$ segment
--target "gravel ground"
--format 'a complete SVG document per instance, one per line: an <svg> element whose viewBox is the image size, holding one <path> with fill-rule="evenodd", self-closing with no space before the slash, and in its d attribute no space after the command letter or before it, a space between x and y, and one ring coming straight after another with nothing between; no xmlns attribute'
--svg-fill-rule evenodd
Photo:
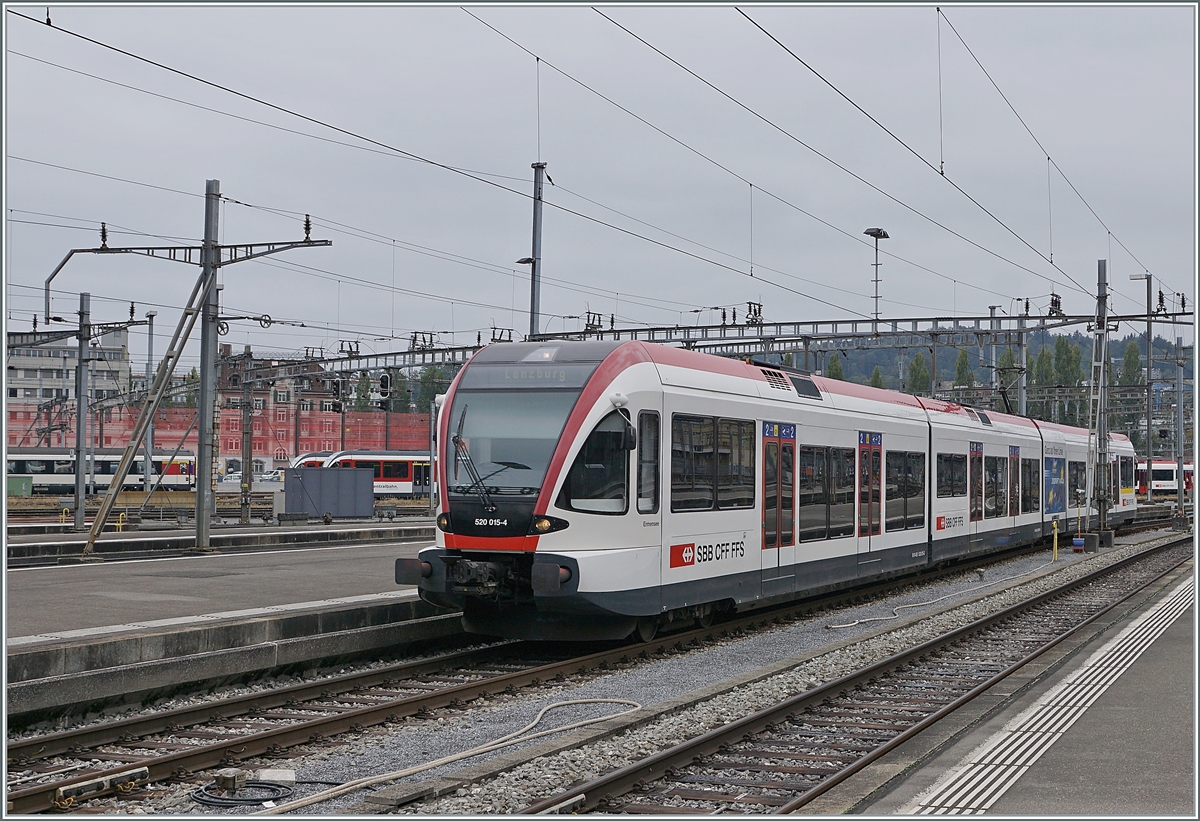
<svg viewBox="0 0 1200 821"><path fill-rule="evenodd" d="M1025 582L1014 578L1050 572L1050 549L934 582L914 583L886 597L817 614L741 637L732 637L683 654L519 691L516 695L434 713L437 718L405 721L404 726L374 729L343 743L286 762L244 762L242 767L286 767L294 769L298 780L342 783L367 776L398 771L480 746L524 727L544 707L558 701L584 699L633 699L648 709L739 677L752 678L768 664L791 669L719 694L685 710L659 716L616 737L530 760L484 783L475 783L439 799L404 805L397 812L427 815L469 815L514 812L581 779L591 778L825 682L1145 548L1149 541L1090 556L1060 549L1058 565L1050 574ZM239 813L262 808L222 810L199 806L188 797L191 788L176 786L150 793L134 812L158 814ZM613 704L584 704L553 710L533 732L586 719L613 715L627 708ZM544 738L435 768L393 783L416 782L452 774L486 760L543 744ZM303 814L343 814L370 811L361 803L366 793L360 792L302 809ZM899 620L863 621L891 616L898 605L934 602L938 603L901 610ZM313 794L321 787L300 784L296 796ZM1175 537L1156 536L1154 543ZM955 603L975 599L963 607ZM893 625L912 622L896 630Z"/></svg>

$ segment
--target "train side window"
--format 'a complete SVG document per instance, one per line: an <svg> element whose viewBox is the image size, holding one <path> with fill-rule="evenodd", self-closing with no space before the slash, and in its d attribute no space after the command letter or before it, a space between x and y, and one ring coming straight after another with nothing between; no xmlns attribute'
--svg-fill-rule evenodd
<svg viewBox="0 0 1200 821"><path fill-rule="evenodd" d="M907 488L906 511L906 528L910 529L924 527L925 522L926 464L926 454L922 452L907 452Z"/></svg>
<svg viewBox="0 0 1200 821"><path fill-rule="evenodd" d="M854 529L856 462L856 450L852 448L830 448L829 484L830 488L829 521L829 537L833 538L853 535Z"/></svg>
<svg viewBox="0 0 1200 821"><path fill-rule="evenodd" d="M14 474L20 474L25 472L23 464L9 459L6 463L6 472L11 475ZM20 463L20 468L17 467Z"/></svg>
<svg viewBox="0 0 1200 821"><path fill-rule="evenodd" d="M828 530L828 495L826 478L828 457L826 448L801 446L798 451L797 475L798 511L798 541L804 542L826 539Z"/></svg>
<svg viewBox="0 0 1200 821"><path fill-rule="evenodd" d="M965 454L939 454L937 456L937 497L942 498L967 496L967 458Z"/></svg>
<svg viewBox="0 0 1200 821"><path fill-rule="evenodd" d="M46 462L42 460L27 460L26 465L26 469L28 473L35 474L46 473Z"/></svg>
<svg viewBox="0 0 1200 821"><path fill-rule="evenodd" d="M56 474L70 474L74 473L74 462L70 460L56 460L53 464L53 472Z"/></svg>
<svg viewBox="0 0 1200 821"><path fill-rule="evenodd" d="M624 415L615 411L602 418L584 442L566 478L556 504L562 508L581 512L614 515L626 514L628 493L629 451L624 447L627 422Z"/></svg>
<svg viewBox="0 0 1200 821"><path fill-rule="evenodd" d="M672 415L671 511L711 510L714 505L715 466L714 453L714 422L713 418Z"/></svg>
<svg viewBox="0 0 1200 821"><path fill-rule="evenodd" d="M1040 504L1040 467L1038 459L1021 459L1021 513L1039 512Z"/></svg>
<svg viewBox="0 0 1200 821"><path fill-rule="evenodd" d="M1068 461L1068 507L1080 507L1088 501L1082 497L1086 494L1087 481L1086 476L1086 464L1081 461Z"/></svg>
<svg viewBox="0 0 1200 821"><path fill-rule="evenodd" d="M755 423L748 421L721 419L718 424L717 457L717 493L718 507L725 509L754 507L755 473Z"/></svg>
<svg viewBox="0 0 1200 821"><path fill-rule="evenodd" d="M382 478L382 466L381 462L375 461L358 461L355 466L361 469L362 468L367 468L372 469L374 478L377 479Z"/></svg>
<svg viewBox="0 0 1200 821"><path fill-rule="evenodd" d="M1135 487L1134 478L1134 469L1135 463L1133 457L1120 457L1120 485L1122 489L1131 489Z"/></svg>
<svg viewBox="0 0 1200 821"><path fill-rule="evenodd" d="M660 446L660 418L658 413L653 411L643 411L639 414L637 443L638 451L638 469L637 508L639 513L646 514L658 513L659 505Z"/></svg>

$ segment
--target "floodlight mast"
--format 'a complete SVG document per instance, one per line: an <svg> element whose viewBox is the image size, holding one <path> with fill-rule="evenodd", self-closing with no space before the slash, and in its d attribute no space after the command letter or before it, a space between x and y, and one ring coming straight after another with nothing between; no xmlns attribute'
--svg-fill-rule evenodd
<svg viewBox="0 0 1200 821"><path fill-rule="evenodd" d="M881 228L870 228L864 231L865 235L873 237L875 241L874 284L874 295L873 332L877 332L877 327L879 316L879 285L880 281L879 274L879 239L889 239L887 231Z"/></svg>

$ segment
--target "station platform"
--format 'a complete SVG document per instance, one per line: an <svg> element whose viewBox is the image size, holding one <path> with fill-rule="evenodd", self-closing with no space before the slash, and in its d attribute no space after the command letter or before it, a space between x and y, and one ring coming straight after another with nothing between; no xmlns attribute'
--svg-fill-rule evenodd
<svg viewBox="0 0 1200 821"><path fill-rule="evenodd" d="M51 716L57 708L87 704L99 709L171 693L190 685L232 682L264 671L393 651L460 633L459 618L420 601L413 588L398 587L394 580L394 559L414 556L430 542L393 542L252 552L214 553L184 557L8 569L6 576L6 636L8 717Z"/></svg>
<svg viewBox="0 0 1200 821"><path fill-rule="evenodd" d="M392 521L354 521L323 524L319 520L295 526L217 525L211 529L209 543L212 548L226 552L270 547L281 549L319 544L419 541L424 544L432 543L435 531L432 517L416 517ZM195 547L195 526L184 527L176 524L166 528L152 528L143 522L144 529L103 533L98 536L92 551L99 559L111 560L178 555ZM47 563L70 563L81 559L88 536L87 532L25 532L30 526L9 526L5 539L7 565L9 569Z"/></svg>
<svg viewBox="0 0 1200 821"><path fill-rule="evenodd" d="M1010 817L1153 816L1196 817L1196 687L1194 562L1188 562L1134 608L1123 608L1097 621L1084 639L1064 642L987 694L970 703L929 731L943 738L915 739L877 763L896 774L879 786L846 783L838 796L834 791L803 810L807 813L849 812L871 816L942 814Z"/></svg>

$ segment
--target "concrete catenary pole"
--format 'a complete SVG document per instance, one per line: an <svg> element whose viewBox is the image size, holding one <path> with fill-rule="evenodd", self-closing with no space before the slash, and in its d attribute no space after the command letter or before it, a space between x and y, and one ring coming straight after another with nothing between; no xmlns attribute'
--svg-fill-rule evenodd
<svg viewBox="0 0 1200 821"><path fill-rule="evenodd" d="M1152 275L1148 272L1129 275L1131 280L1145 280L1147 289L1146 316L1146 461L1147 491L1146 504L1153 504L1152 476L1153 466L1153 386L1152 370L1153 356L1153 300Z"/></svg>
<svg viewBox="0 0 1200 821"><path fill-rule="evenodd" d="M1177 511L1175 515L1183 515L1186 498L1184 467L1185 436L1184 415L1184 369L1186 361L1183 354L1182 336L1176 336L1176 448Z"/></svg>
<svg viewBox="0 0 1200 821"><path fill-rule="evenodd" d="M1107 383L1108 379L1107 354L1107 260L1101 258L1098 262L1098 283L1095 333L1099 343L1099 373L1093 368L1094 376L1099 379L1099 386L1092 386L1098 398L1096 421L1097 459L1094 467L1095 483L1094 493L1098 514L1098 529L1101 534L1107 531L1107 515L1110 504L1111 487L1108 436L1107 403Z"/></svg>
<svg viewBox="0 0 1200 821"><path fill-rule="evenodd" d="M991 377L990 382L993 391L998 390L1000 382L997 367L997 348L993 341L988 344L988 352ZM1002 306L995 305L989 307L991 319L991 330L996 331L1000 328L996 316L996 310Z"/></svg>
<svg viewBox="0 0 1200 821"><path fill-rule="evenodd" d="M245 345L242 366L242 433L241 442L242 466L240 484L240 523L249 525L253 474L253 431L252 422L254 401L251 387L251 376L252 354L250 345Z"/></svg>
<svg viewBox="0 0 1200 821"><path fill-rule="evenodd" d="M1018 363L1019 367L1018 388L1018 415L1023 417L1027 415L1027 369L1028 351L1026 327L1026 318L1028 314L1027 308L1025 313L1018 317Z"/></svg>
<svg viewBox="0 0 1200 821"><path fill-rule="evenodd" d="M531 165L534 171L534 201L531 276L530 336L540 333L540 274L542 225L543 187L546 163L538 162Z"/></svg>
<svg viewBox="0 0 1200 821"><path fill-rule="evenodd" d="M201 257L206 298L203 305L201 317L201 354L198 403L199 429L196 469L196 550L210 550L210 520L215 510L215 494L213 469L214 455L214 408L216 391L218 296L215 280L219 267L218 233L220 197L220 180L207 180L206 185L204 236Z"/></svg>
<svg viewBox="0 0 1200 821"><path fill-rule="evenodd" d="M153 475L152 461L154 445L154 433L153 418L151 416L144 442L143 488L147 493L152 489ZM153 380L153 354L154 332L154 319L157 314L157 311L148 311L146 315L148 324L147 356L145 370L147 401L150 402L150 393Z"/></svg>
<svg viewBox="0 0 1200 821"><path fill-rule="evenodd" d="M89 410L87 375L87 366L91 331L90 318L90 293L80 293L78 344L75 387L77 416L76 421L75 474L75 505L73 526L76 531L84 529L85 480L85 450L87 439L87 422Z"/></svg>

